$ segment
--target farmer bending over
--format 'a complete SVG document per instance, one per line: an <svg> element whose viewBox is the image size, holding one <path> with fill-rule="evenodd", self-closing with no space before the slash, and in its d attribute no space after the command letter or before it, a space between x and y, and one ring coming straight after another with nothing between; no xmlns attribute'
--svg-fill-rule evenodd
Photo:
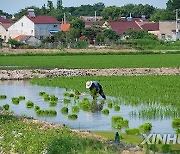
<svg viewBox="0 0 180 154"><path fill-rule="evenodd" d="M95 81L87 81L86 84L86 88L90 90L91 94L91 95L93 98L94 100L97 96L97 92L98 93L102 96L102 98L106 99L106 95L105 97L102 87L99 82Z"/></svg>

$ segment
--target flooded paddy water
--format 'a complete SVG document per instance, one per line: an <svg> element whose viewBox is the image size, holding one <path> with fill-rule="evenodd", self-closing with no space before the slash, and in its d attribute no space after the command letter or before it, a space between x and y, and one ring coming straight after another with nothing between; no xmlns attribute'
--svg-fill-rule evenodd
<svg viewBox="0 0 180 154"><path fill-rule="evenodd" d="M61 113L61 108L68 105L69 110L69 114L72 113L71 108L74 104L74 98L69 98L71 99L71 103L67 105L63 103L63 99L68 97L64 96L65 88L49 87L34 85L30 84L28 80L18 81L14 81L11 80L7 81L0 81L0 95L6 95L8 99L0 100L0 106L3 106L5 104L10 104L10 111L12 111L18 115L24 115L31 116L35 119L37 119L58 124L64 124L73 129L87 130L94 131L115 131L111 125L111 116L121 116L125 119L129 120L129 128L135 128L146 122L149 122L153 125L151 133L173 133L176 131L171 127L172 118L150 120L135 118L130 116L130 112L136 110L136 108L128 105L120 105L120 111L115 111L113 108L109 110L109 115L105 115L101 113L101 111L92 112L88 112L81 110L77 113L78 117L77 120L72 120L68 119L68 116ZM38 116L33 108L29 109L25 106L27 101L31 101L37 106L44 110L47 109L52 109L57 111L57 116ZM57 106L53 107L49 107L49 102L45 102L42 96L39 96L39 92L43 91L51 95L55 95L58 99ZM25 96L25 100L21 101L18 105L13 104L11 98L14 97L18 97L21 96ZM80 99L77 101L81 101L83 98L87 98L92 101L91 95L83 93L85 94L80 95ZM106 102L115 98L108 96L103 108L107 108ZM101 97L98 97L97 101L102 101Z"/></svg>

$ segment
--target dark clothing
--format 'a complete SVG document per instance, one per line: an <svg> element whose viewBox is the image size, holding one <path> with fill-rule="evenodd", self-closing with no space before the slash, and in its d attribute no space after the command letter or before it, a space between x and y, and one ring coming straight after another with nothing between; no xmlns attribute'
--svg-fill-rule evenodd
<svg viewBox="0 0 180 154"><path fill-rule="evenodd" d="M117 143L120 142L120 137L118 132L116 132L115 139L116 144Z"/></svg>
<svg viewBox="0 0 180 154"><path fill-rule="evenodd" d="M96 93L98 93L105 99L106 99L106 95L105 97L102 87L99 82L95 81L92 81L92 84L90 88L89 89L90 91L94 89L95 88L96 89Z"/></svg>

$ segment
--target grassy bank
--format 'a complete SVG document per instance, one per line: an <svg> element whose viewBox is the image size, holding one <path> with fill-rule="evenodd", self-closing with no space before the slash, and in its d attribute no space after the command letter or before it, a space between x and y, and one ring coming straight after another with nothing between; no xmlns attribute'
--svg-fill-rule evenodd
<svg viewBox="0 0 180 154"><path fill-rule="evenodd" d="M6 56L0 56L0 63L1 69L6 66L12 66L12 67L16 66L32 68L138 68L142 67L144 68L146 67L151 68L156 67L154 68L165 67L179 67L180 65L180 54L149 54L121 55L110 55L106 54L104 55L98 54L100 55L91 54L93 55L85 55L81 54L83 55L53 55L55 56L50 55L46 55L22 56L24 55L18 56L12 56L14 55Z"/></svg>
<svg viewBox="0 0 180 154"><path fill-rule="evenodd" d="M125 103L124 102L132 105L145 104L153 103L157 102L162 105L170 105L177 106L177 108L180 104L180 76L132 76L134 77L128 76L111 76L105 77L101 76L99 77L93 76L91 77L68 77L52 78L50 81L48 78L40 79L32 79L30 83L46 86L62 87L72 89L76 89L83 92L85 91L88 92L88 91L85 87L85 85L86 81L91 80L95 80L100 81L100 82L103 86L106 95L118 97L120 96L122 98L120 101L121 103Z"/></svg>
<svg viewBox="0 0 180 154"><path fill-rule="evenodd" d="M0 146L1 144L0 149L1 153L46 153L50 154L59 153L111 153L117 153L117 149L115 147L111 147L107 145L107 144L100 141L77 134L65 127L60 127L48 124L41 123L29 121L23 119L8 115L5 115L0 113Z"/></svg>

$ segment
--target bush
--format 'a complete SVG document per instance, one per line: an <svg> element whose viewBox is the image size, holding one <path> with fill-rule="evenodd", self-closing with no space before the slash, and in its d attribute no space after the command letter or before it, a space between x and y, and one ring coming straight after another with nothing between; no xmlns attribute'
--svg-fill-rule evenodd
<svg viewBox="0 0 180 154"><path fill-rule="evenodd" d="M128 129L124 132L126 132L126 134L131 135L138 135L136 136L140 135L140 133L139 129L135 128L131 128L133 129Z"/></svg>
<svg viewBox="0 0 180 154"><path fill-rule="evenodd" d="M51 107L54 106L58 105L57 104L57 102L55 101L50 101L50 103L49 103Z"/></svg>
<svg viewBox="0 0 180 154"><path fill-rule="evenodd" d="M180 127L180 118L174 118L172 122L173 129L174 128L176 128Z"/></svg>
<svg viewBox="0 0 180 154"><path fill-rule="evenodd" d="M15 105L19 104L19 98L17 98L13 97L12 100L13 104L17 104Z"/></svg>
<svg viewBox="0 0 180 154"><path fill-rule="evenodd" d="M61 110L61 113L66 114L68 114L68 108L67 107L63 107Z"/></svg>
<svg viewBox="0 0 180 154"><path fill-rule="evenodd" d="M4 104L6 105L3 105L4 110L7 110L5 111L9 110L9 106L10 108L9 104Z"/></svg>
<svg viewBox="0 0 180 154"><path fill-rule="evenodd" d="M115 105L114 108L115 111L119 111L120 110L120 106L119 105Z"/></svg>
<svg viewBox="0 0 180 154"><path fill-rule="evenodd" d="M138 128L143 132L147 132L151 131L152 127L152 124L150 123L145 123Z"/></svg>
<svg viewBox="0 0 180 154"><path fill-rule="evenodd" d="M79 107L77 106L72 106L72 112L79 112Z"/></svg>
<svg viewBox="0 0 180 154"><path fill-rule="evenodd" d="M102 114L107 115L109 115L109 110L108 109L104 109L103 111L102 109Z"/></svg>
<svg viewBox="0 0 180 154"><path fill-rule="evenodd" d="M5 95L0 95L0 100L6 99L8 97Z"/></svg>
<svg viewBox="0 0 180 154"><path fill-rule="evenodd" d="M70 114L69 116L68 114L68 119L75 120L79 117L75 114Z"/></svg>
<svg viewBox="0 0 180 154"><path fill-rule="evenodd" d="M29 108L33 108L34 107L34 103L32 101L28 101L26 104L26 107Z"/></svg>
<svg viewBox="0 0 180 154"><path fill-rule="evenodd" d="M19 101L25 100L25 96L19 96Z"/></svg>
<svg viewBox="0 0 180 154"><path fill-rule="evenodd" d="M108 108L112 108L113 104L112 101L109 101L107 104Z"/></svg>
<svg viewBox="0 0 180 154"><path fill-rule="evenodd" d="M67 104L71 103L71 100L66 98L64 98L63 102L65 103L63 104Z"/></svg>

